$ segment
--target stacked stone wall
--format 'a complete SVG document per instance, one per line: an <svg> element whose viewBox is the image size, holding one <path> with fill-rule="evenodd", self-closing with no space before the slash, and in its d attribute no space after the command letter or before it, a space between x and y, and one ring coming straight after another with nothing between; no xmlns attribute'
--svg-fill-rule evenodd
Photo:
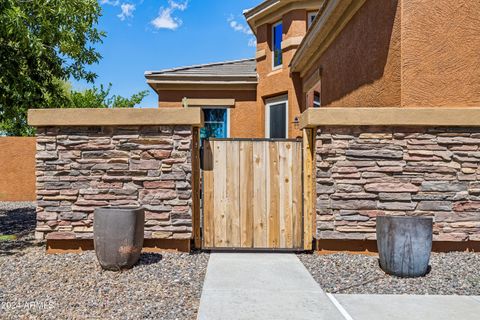
<svg viewBox="0 0 480 320"><path fill-rule="evenodd" d="M480 241L480 130L476 128L442 128L346 127L326 127L318 129L316 146L317 232L317 239L337 239L360 240L375 239L376 216L383 215L432 216L434 220L434 241Z"/></svg>
<svg viewBox="0 0 480 320"><path fill-rule="evenodd" d="M93 213L95 208L105 206L142 206L146 209L145 234L146 239L190 239L192 234L191 146L192 138L192 126L132 126L108 127L50 127L37 129L36 179L37 197L37 217L36 238L41 239L64 240L93 239Z"/></svg>

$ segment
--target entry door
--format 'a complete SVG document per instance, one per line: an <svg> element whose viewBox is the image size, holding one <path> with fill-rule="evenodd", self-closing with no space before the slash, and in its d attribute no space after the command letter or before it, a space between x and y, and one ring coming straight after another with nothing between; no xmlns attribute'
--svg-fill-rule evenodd
<svg viewBox="0 0 480 320"><path fill-rule="evenodd" d="M302 141L282 140L251 140L219 139L219 140L204 140L203 165L203 247L209 249L243 248L256 249L303 249L302 238L303 234L302 201Z"/></svg>

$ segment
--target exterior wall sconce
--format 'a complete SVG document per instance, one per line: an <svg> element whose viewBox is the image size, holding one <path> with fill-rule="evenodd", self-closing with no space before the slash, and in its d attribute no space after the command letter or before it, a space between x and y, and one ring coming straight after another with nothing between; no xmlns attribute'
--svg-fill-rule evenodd
<svg viewBox="0 0 480 320"><path fill-rule="evenodd" d="M297 116L295 117L293 122L294 126L295 129L299 129L299 117Z"/></svg>

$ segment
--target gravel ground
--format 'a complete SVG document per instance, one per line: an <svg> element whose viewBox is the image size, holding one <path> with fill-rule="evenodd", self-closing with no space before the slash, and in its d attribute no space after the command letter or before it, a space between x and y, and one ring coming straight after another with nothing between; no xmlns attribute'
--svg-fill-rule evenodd
<svg viewBox="0 0 480 320"><path fill-rule="evenodd" d="M377 256L356 255L343 253L339 254L320 255L316 254L299 254L299 258L324 290L330 293L355 294L408 294L451 295L480 295L480 253L452 252L454 253L432 253L430 261L431 271L424 277L409 279L404 279L388 275L380 269Z"/></svg>
<svg viewBox="0 0 480 320"><path fill-rule="evenodd" d="M103 271L97 262L93 251L80 254L46 255L44 244L33 241L32 234L35 222L35 216L31 204L17 204L0 203L0 234L17 234L18 241L0 241L0 319L7 319L183 319L195 319L208 260L208 254L202 253L183 254L179 253L143 254L139 264L131 270L120 272Z"/></svg>

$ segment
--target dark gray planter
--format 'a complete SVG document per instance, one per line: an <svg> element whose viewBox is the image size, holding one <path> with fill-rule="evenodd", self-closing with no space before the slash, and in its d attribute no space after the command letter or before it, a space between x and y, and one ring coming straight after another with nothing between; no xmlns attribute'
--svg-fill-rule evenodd
<svg viewBox="0 0 480 320"><path fill-rule="evenodd" d="M138 262L143 245L144 235L144 209L136 207L104 207L95 209L94 218L94 244L97 258L102 268L109 270L119 270L132 268Z"/></svg>
<svg viewBox="0 0 480 320"><path fill-rule="evenodd" d="M379 254L380 266L386 273L401 277L416 277L423 276L427 273L432 245L433 219L429 217L380 216L379 215L376 219L377 246Z"/></svg>

